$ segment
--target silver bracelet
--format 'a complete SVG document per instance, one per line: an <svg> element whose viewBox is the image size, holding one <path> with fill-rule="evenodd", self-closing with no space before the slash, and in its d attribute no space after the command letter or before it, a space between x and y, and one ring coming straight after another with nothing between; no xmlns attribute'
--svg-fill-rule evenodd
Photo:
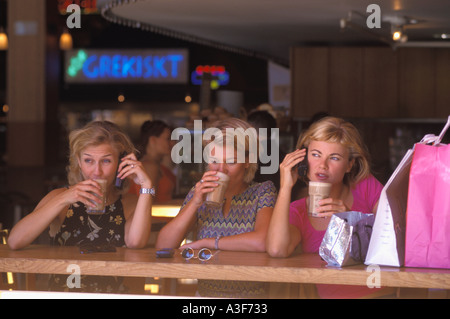
<svg viewBox="0 0 450 319"><path fill-rule="evenodd" d="M152 186L152 188L141 188L140 190L140 194L149 194L153 196L154 197L156 193L155 194L155 190Z"/></svg>
<svg viewBox="0 0 450 319"><path fill-rule="evenodd" d="M220 238L221 238L223 237L219 235L219 236L216 237L215 242L215 249L218 250L219 249L218 245Z"/></svg>

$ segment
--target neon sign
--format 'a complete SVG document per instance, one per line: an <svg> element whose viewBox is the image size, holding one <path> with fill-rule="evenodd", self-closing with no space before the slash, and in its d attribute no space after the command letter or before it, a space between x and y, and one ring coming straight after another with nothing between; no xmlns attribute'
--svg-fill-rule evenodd
<svg viewBox="0 0 450 319"><path fill-rule="evenodd" d="M156 50L78 50L69 51L66 56L66 65L65 80L69 83L84 83L89 82L102 83L121 82L119 83L132 82L173 83L187 83L188 55L187 50L168 50L158 49Z"/></svg>
<svg viewBox="0 0 450 319"><path fill-rule="evenodd" d="M72 4L76 4L80 7L83 14L87 14L98 13L97 5L96 0L58 0L58 9L61 15L66 15L67 13L67 7Z"/></svg>
<svg viewBox="0 0 450 319"><path fill-rule="evenodd" d="M202 77L203 73L210 73L212 77L211 84L211 89L216 89L221 86L229 84L229 73L226 71L224 66L207 65L201 66L201 65L196 67L196 68L191 74L191 81L193 85L201 85L202 81Z"/></svg>

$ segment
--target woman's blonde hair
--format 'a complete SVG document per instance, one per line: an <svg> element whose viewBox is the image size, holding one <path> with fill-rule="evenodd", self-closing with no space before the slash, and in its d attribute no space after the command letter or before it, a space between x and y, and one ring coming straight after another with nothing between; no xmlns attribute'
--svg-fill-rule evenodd
<svg viewBox="0 0 450 319"><path fill-rule="evenodd" d="M109 144L116 150L118 155L124 152L128 154L135 152L135 147L127 135L114 123L107 121L92 121L82 128L72 131L69 135L69 147L70 151L69 160L69 164L67 167L67 176L69 185L73 185L83 181L83 177L79 163L80 156L83 150L91 146L96 146L104 144ZM126 193L129 187L129 181L126 179L123 184L123 187L120 193Z"/></svg>
<svg viewBox="0 0 450 319"><path fill-rule="evenodd" d="M332 117L328 116L312 124L299 138L297 144L297 148L308 147L311 141L321 141L331 143L338 143L349 149L349 160L355 160L350 172L345 175L344 182L347 185L353 186L370 175L369 153L357 128L349 122L337 117Z"/></svg>
<svg viewBox="0 0 450 319"><path fill-rule="evenodd" d="M214 140L214 143L223 145L228 139L234 139L233 146L237 152L241 146L245 151L245 160L248 161L249 167L246 169L244 177L244 182L251 183L258 168L257 159L257 152L258 138L255 129L247 122L237 118L229 118L217 121L212 124L211 127L220 130L223 136L220 139ZM227 132L227 128L235 129L233 133ZM241 129L243 130L236 130Z"/></svg>

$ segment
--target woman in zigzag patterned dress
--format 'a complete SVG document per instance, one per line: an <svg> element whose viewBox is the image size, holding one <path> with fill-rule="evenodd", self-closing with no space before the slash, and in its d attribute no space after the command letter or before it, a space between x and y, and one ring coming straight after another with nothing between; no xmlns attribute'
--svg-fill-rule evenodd
<svg viewBox="0 0 450 319"><path fill-rule="evenodd" d="M238 119L233 118L221 121L212 126L222 131L222 138L214 139L214 149L208 161L208 169L187 195L178 215L161 230L156 243L156 248L175 248L179 246L189 232L195 227L197 240L184 246L196 249L207 248L211 249L264 252L266 248L265 243L267 230L275 203L277 194L274 184L270 181L260 183L252 182L257 168L257 163L252 163L250 151L257 148L250 147L252 143L257 143L257 137L254 131L247 131L251 126L247 123ZM198 294L202 296L215 297L235 297L256 298L266 296L266 284L258 282L199 280L198 285ZM217 185L218 178L215 174L219 171L231 177L221 207L212 207L205 204L205 195L213 190ZM226 132L226 128L241 128L249 134L240 134L237 129L232 133ZM230 139L234 139L234 149L226 153L226 148ZM240 163L238 151L245 149L245 162Z"/></svg>

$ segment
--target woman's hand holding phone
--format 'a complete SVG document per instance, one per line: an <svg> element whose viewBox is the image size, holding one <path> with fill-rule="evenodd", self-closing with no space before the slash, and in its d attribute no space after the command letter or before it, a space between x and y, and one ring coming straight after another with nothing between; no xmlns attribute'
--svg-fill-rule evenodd
<svg viewBox="0 0 450 319"><path fill-rule="evenodd" d="M132 178L133 182L139 185L143 188L151 188L153 187L152 183L141 162L137 160L135 154L131 153L127 155L121 156L125 153L122 153L120 158L116 176L117 178L115 183L120 184L117 179L123 180L128 177Z"/></svg>
<svg viewBox="0 0 450 319"><path fill-rule="evenodd" d="M301 177L306 177L308 172L308 158L307 156L308 152L308 148L301 147L303 148L300 149L305 149L306 151L304 159L298 164L298 176Z"/></svg>
<svg viewBox="0 0 450 319"><path fill-rule="evenodd" d="M298 149L293 152L287 154L283 161L280 165L280 187L287 187L292 188L296 182L299 176L298 171L297 165L305 159L306 155L306 149Z"/></svg>

